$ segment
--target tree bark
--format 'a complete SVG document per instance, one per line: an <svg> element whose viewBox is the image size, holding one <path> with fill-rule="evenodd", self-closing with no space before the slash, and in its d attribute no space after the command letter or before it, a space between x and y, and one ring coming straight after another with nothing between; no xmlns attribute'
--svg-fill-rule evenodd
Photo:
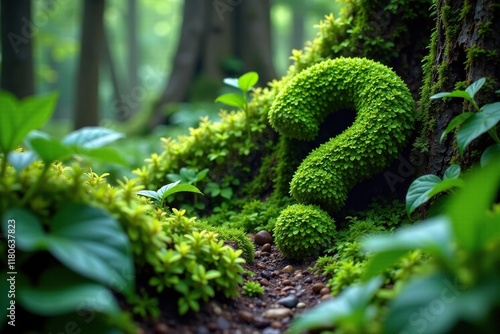
<svg viewBox="0 0 500 334"><path fill-rule="evenodd" d="M34 94L34 72L32 42L36 28L31 21L31 0L20 0L16 1L8 0L1 0L1 16L0 20L1 34L2 68L0 82L0 89L9 91L19 98L23 98Z"/></svg>
<svg viewBox="0 0 500 334"><path fill-rule="evenodd" d="M456 89L465 89L468 85L482 77L487 77L487 83L477 96L480 106L486 102L491 103L495 98L493 91L499 87L500 81L500 4L494 0L480 0L472 3L465 0L438 0L436 8L438 15L429 57L426 66L426 79L421 101L422 111L425 116L423 130L420 136L420 143L426 142L426 147L419 147L428 154L427 163L420 167L419 174L431 173L441 176L449 166L452 160L459 162L463 167L469 165L478 160L478 156L470 153L474 151L481 152L490 143L487 134L474 142L474 146L467 150L464 156L460 157L455 146L455 136L451 132L442 143L439 138L451 120L465 110L472 110L470 105L461 99L447 99L429 100L430 96L438 92L449 91Z"/></svg>
<svg viewBox="0 0 500 334"><path fill-rule="evenodd" d="M84 4L81 41L81 46L76 89L75 116L74 125L75 129L87 126L96 126L99 122L99 66L102 53L103 37L103 20L105 0L85 0Z"/></svg>

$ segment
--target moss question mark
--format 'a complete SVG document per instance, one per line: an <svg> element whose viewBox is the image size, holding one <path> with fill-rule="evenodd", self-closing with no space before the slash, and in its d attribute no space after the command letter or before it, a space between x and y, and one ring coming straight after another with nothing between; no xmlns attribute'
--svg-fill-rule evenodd
<svg viewBox="0 0 500 334"><path fill-rule="evenodd" d="M404 82L389 68L379 63L363 58L337 58L319 63L299 73L280 91L272 105L269 114L270 123L281 134L288 138L302 140L314 140L318 133L319 127L327 115L338 110L356 110L356 118L352 125L340 134L311 152L303 161L295 172L290 185L290 193L300 204L309 204L331 213L340 210L345 203L349 191L357 184L387 167L405 145L414 125L416 115L413 98ZM286 223L282 222L275 232L279 234ZM286 149L292 150L293 146Z"/></svg>

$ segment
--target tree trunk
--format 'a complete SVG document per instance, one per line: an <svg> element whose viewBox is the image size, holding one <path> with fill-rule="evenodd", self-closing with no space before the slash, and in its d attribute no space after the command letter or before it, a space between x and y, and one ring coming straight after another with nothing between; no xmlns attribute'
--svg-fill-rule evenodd
<svg viewBox="0 0 500 334"><path fill-rule="evenodd" d="M128 59L128 65L129 87L131 90L138 86L139 82L138 75L138 62L139 64L138 55L137 30L138 27L137 22L137 0L128 0L127 13L127 25L126 23L127 31Z"/></svg>
<svg viewBox="0 0 500 334"><path fill-rule="evenodd" d="M99 66L102 53L103 37L103 20L105 0L86 0L84 2L80 57L79 62L76 90L75 120L74 125L75 129L87 126L96 126L99 122Z"/></svg>
<svg viewBox="0 0 500 334"><path fill-rule="evenodd" d="M470 152L482 152L485 146L489 144L487 135L473 143L477 146L466 150L464 157L459 156L454 145L455 137L451 132L442 143L439 138L452 118L467 110L471 110L471 106L460 99L447 99L429 100L430 96L438 92L449 91L456 89L465 89L468 85L482 77L487 77L487 83L477 96L480 105L495 100L494 90L499 88L500 80L500 5L497 0L480 0L472 3L466 0L438 0L436 9L438 14L436 29L433 34L429 57L424 68L425 74L425 84L422 91L421 105L424 118L423 130L416 145L419 149L428 154L427 162L419 167L419 174L430 173L441 176L449 166L453 158L457 161L466 166L479 159Z"/></svg>
<svg viewBox="0 0 500 334"><path fill-rule="evenodd" d="M161 96L155 105L153 114L149 123L149 129L165 121L165 117L163 110L163 106L168 103L184 101L189 93L189 89L196 71L204 39L209 22L210 6L212 4L204 0L186 0L184 3L183 16L183 20L180 37L169 80L166 87Z"/></svg>
<svg viewBox="0 0 500 334"><path fill-rule="evenodd" d="M148 125L150 129L166 120L162 109L168 103L184 102L188 100L192 91L192 87L199 79L207 81L204 88L212 90L217 87L214 83L221 84L224 77L240 75L247 71L257 71L260 76L260 84L264 85L277 77L272 62L270 31L270 0L256 1L232 1L228 2L220 0L210 2L198 0L186 0L184 4L183 24L181 30L181 34L168 83L162 95L153 108L153 114ZM239 61L243 62L241 67Z"/></svg>
<svg viewBox="0 0 500 334"><path fill-rule="evenodd" d="M20 0L16 1L8 0L1 0L1 16L0 20L1 34L2 66L0 82L0 89L6 90L11 92L19 98L23 98L34 94L34 76L33 61L32 40L34 36L36 27L31 22L31 0Z"/></svg>
<svg viewBox="0 0 500 334"><path fill-rule="evenodd" d="M114 59L110 47L109 35L104 28L103 33L103 65L106 65L109 75L112 87L113 87L112 106L112 115L113 119L117 119L121 121L128 119L131 115L131 110L118 107L121 101L120 94L122 90L116 69Z"/></svg>

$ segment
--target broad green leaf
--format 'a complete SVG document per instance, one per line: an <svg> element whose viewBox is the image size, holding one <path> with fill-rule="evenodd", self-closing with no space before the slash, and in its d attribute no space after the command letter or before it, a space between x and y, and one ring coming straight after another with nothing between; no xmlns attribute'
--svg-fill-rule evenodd
<svg viewBox="0 0 500 334"><path fill-rule="evenodd" d="M238 84L238 78L226 78L222 81L226 84L235 88L241 89L240 88Z"/></svg>
<svg viewBox="0 0 500 334"><path fill-rule="evenodd" d="M179 184L180 180L173 183L168 184L160 188L157 192L160 197L162 202L166 197L167 197L172 194L180 192L189 192L201 194L203 193L196 187L192 185L186 184Z"/></svg>
<svg viewBox="0 0 500 334"><path fill-rule="evenodd" d="M490 146L484 151L482 155L480 160L481 166L484 166L496 157L500 157L500 143L498 143Z"/></svg>
<svg viewBox="0 0 500 334"><path fill-rule="evenodd" d="M484 84L486 79L484 78L480 78L469 86L466 90L473 99L475 95L480 89Z"/></svg>
<svg viewBox="0 0 500 334"><path fill-rule="evenodd" d="M37 159L37 155L33 152L17 152L13 151L8 154L8 162L15 168L17 172L19 172L31 164Z"/></svg>
<svg viewBox="0 0 500 334"><path fill-rule="evenodd" d="M162 201L161 196L155 191L147 190L141 190L136 193L139 195L154 199L159 205Z"/></svg>
<svg viewBox="0 0 500 334"><path fill-rule="evenodd" d="M59 211L55 215L50 225L48 249L55 257L69 268L82 275L88 277L106 285L111 285L127 292L133 285L133 268L130 245L128 238L117 221L106 212L101 209L81 204L67 204Z"/></svg>
<svg viewBox="0 0 500 334"><path fill-rule="evenodd" d="M59 94L53 93L46 96L36 97L28 97L22 100L18 100L15 96L7 92L0 92L0 152L6 154L16 148L22 141L29 132L42 126L49 120L54 110L58 95Z"/></svg>
<svg viewBox="0 0 500 334"><path fill-rule="evenodd" d="M6 212L3 217L2 224L4 235L7 235L8 227L9 223L14 224L15 226L16 247L24 251L32 251L38 249L44 249L46 246L46 234L41 223L36 216L29 211L19 208L15 208Z"/></svg>
<svg viewBox="0 0 500 334"><path fill-rule="evenodd" d="M457 134L457 145L460 152L462 154L466 147L475 139L495 126L500 120L500 102L495 102L497 103L487 104L482 107L480 112L476 113L467 120L460 128Z"/></svg>
<svg viewBox="0 0 500 334"><path fill-rule="evenodd" d="M448 333L461 321L482 322L498 301L500 293L500 285L492 279L482 282L471 289L463 290L453 276L438 272L422 278L416 278L406 284L396 298L390 302L383 333L427 333L431 334Z"/></svg>
<svg viewBox="0 0 500 334"><path fill-rule="evenodd" d="M290 334L297 334L316 329L331 327L344 320L356 317L359 323L362 323L372 319L371 318L375 315L369 311L368 304L373 297L378 288L382 285L382 279L378 277L361 284L355 284L348 287L333 299L323 302L309 311L300 315L293 321L289 331Z"/></svg>
<svg viewBox="0 0 500 334"><path fill-rule="evenodd" d="M492 213L483 219L482 224L482 228L479 229L479 244L486 248L490 247L492 242L498 242L500 239L500 212Z"/></svg>
<svg viewBox="0 0 500 334"><path fill-rule="evenodd" d="M470 101L472 98L469 93L470 92L465 91L457 90L455 91L438 93L430 97L430 99L435 99L447 97L458 97L466 99Z"/></svg>
<svg viewBox="0 0 500 334"><path fill-rule="evenodd" d="M420 177L414 180L410 186L406 195L406 209L409 216L415 209L429 200L430 198L429 194L436 185L441 182L440 178L432 174L428 174Z"/></svg>
<svg viewBox="0 0 500 334"><path fill-rule="evenodd" d="M238 85L241 90L246 92L250 90L258 81L259 77L257 73L255 72L250 72L243 74L238 80Z"/></svg>
<svg viewBox="0 0 500 334"><path fill-rule="evenodd" d="M467 250L472 252L481 248L480 239L480 230L484 228L486 213L491 206L497 196L500 184L500 159L496 158L488 164L481 168L474 170L465 180L465 186L457 192L450 202L448 209L448 213L451 219L454 232L457 243Z"/></svg>
<svg viewBox="0 0 500 334"><path fill-rule="evenodd" d="M115 163L123 165L128 165L126 160L115 148L99 147L101 148L89 149L78 149L76 153L85 157L105 162Z"/></svg>
<svg viewBox="0 0 500 334"><path fill-rule="evenodd" d="M72 154L71 149L66 146L62 144L56 139L48 139L40 137L30 139L30 145L33 150L44 163L49 164L55 161L59 160L63 160L69 158Z"/></svg>
<svg viewBox="0 0 500 334"><path fill-rule="evenodd" d="M452 119L445 130L442 134L440 138L441 143L446 136L449 132L450 132L455 128L459 126L469 118L475 114L472 112L466 112L459 115Z"/></svg>
<svg viewBox="0 0 500 334"><path fill-rule="evenodd" d="M459 177L461 172L461 168L460 167L458 164L452 164L445 172L443 178L443 180L451 179L455 179Z"/></svg>
<svg viewBox="0 0 500 334"><path fill-rule="evenodd" d="M84 279L67 270L66 268L57 267L52 268L45 272L37 286L21 285L18 289L19 302L25 308L32 313L45 316L52 316L76 312L86 310L91 310L109 314L118 313L120 309L112 292L103 286Z"/></svg>
<svg viewBox="0 0 500 334"><path fill-rule="evenodd" d="M428 196L431 197L441 192L450 190L455 188L459 188L463 187L464 183L465 182L461 179L455 179L451 178L453 179L446 179L442 181L438 184L434 186L430 193L429 192Z"/></svg>
<svg viewBox="0 0 500 334"><path fill-rule="evenodd" d="M231 199L233 195L233 192L231 188L225 188L223 189L222 189L220 193L221 197L228 199Z"/></svg>
<svg viewBox="0 0 500 334"><path fill-rule="evenodd" d="M242 96L238 94L233 93L230 93L219 96L215 101L216 102L220 102L225 104L243 109L245 107L246 103L246 102Z"/></svg>
<svg viewBox="0 0 500 334"><path fill-rule="evenodd" d="M124 138L123 134L113 130L101 127L86 127L72 132L63 138L62 143L68 146L75 146L80 147L86 149L92 149L99 148L114 142L119 139Z"/></svg>
<svg viewBox="0 0 500 334"><path fill-rule="evenodd" d="M410 251L417 249L422 249L440 257L446 261L450 261L453 259L452 236L452 232L449 220L446 216L439 216L428 219L424 222L401 228L392 234L377 234L366 237L362 241L362 247L364 251L373 253L365 269L365 278L370 278L381 273L399 260L404 255Z"/></svg>

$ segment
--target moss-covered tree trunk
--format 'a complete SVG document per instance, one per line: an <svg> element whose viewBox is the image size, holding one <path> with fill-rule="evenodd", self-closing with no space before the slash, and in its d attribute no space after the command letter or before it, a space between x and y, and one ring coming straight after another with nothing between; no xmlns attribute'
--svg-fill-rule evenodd
<svg viewBox="0 0 500 334"><path fill-rule="evenodd" d="M426 163L421 164L418 169L419 174L430 173L442 175L452 161L458 161L465 165L469 165L478 159L477 152L481 152L488 143L486 136L478 141L468 149L463 157L459 157L455 144L455 138L451 133L440 143L440 137L450 120L465 109L470 110L471 106L461 99L429 100L430 96L439 92L457 89L465 89L468 85L482 77L487 77L486 85L477 96L480 106L495 99L494 90L499 88L500 80L500 0L438 0L434 8L436 15L436 27L433 33L430 49L430 53L426 60L424 85L422 90L421 107L424 122L421 134L415 145L420 151L427 154Z"/></svg>

